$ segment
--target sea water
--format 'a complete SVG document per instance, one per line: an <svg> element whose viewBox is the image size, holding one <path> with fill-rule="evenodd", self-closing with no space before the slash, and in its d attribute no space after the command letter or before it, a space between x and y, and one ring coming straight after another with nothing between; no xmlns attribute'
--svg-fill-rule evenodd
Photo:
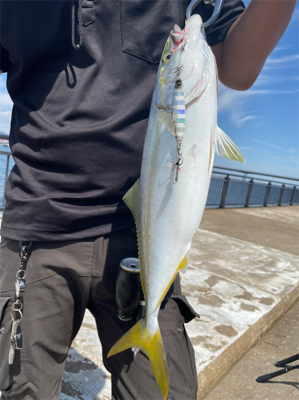
<svg viewBox="0 0 299 400"><path fill-rule="evenodd" d="M7 165L7 158L8 156L5 154L0 154L0 207L4 206L3 205L4 193L5 177ZM9 173L12 167L13 167L14 163L12 156L9 156L9 170L8 168ZM4 151L8 153L9 153L9 148L5 147L0 147L0 151Z"/></svg>
<svg viewBox="0 0 299 400"><path fill-rule="evenodd" d="M230 186L228 192L226 206L239 206L243 207L246 199L248 188L248 180L247 178L242 181L230 182ZM219 207L223 185L223 179L212 176L212 178L206 206L207 208ZM267 182L258 182L256 181L253 187L250 200L250 205L255 206L263 206ZM7 154L0 154L0 209L3 205L4 193L5 177L7 165ZM268 199L268 205L277 205L278 199L280 195L281 184L276 183L272 184L270 195ZM289 204L290 199L292 194L293 186L288 184L285 188L282 200L282 204ZM299 191L297 190L293 200L293 204L299 204ZM8 171L10 171L14 164L12 156L9 156L9 166ZM9 147L0 147L0 151L9 153Z"/></svg>

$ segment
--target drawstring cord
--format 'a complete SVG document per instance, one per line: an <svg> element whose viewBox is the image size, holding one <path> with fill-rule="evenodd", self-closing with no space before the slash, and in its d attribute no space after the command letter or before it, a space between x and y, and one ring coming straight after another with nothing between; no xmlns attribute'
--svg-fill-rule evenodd
<svg viewBox="0 0 299 400"><path fill-rule="evenodd" d="M79 50L82 46L82 20L82 0L79 0L78 12L79 30L79 43L76 43L76 0L74 0L72 6L72 33L71 31L72 39L72 44L74 48L74 49Z"/></svg>

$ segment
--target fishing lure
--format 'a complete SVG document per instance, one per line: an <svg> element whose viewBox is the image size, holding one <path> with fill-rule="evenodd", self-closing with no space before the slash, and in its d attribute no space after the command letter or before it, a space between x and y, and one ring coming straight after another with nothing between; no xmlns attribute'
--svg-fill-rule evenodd
<svg viewBox="0 0 299 400"><path fill-rule="evenodd" d="M176 184L178 181L178 174L183 161L181 146L185 130L185 97L184 92L182 89L183 82L180 76L183 69L183 65L179 63L179 66L173 72L178 74L177 80L175 82L174 100L173 107L173 115L174 133L176 141L177 151L177 158L175 163L173 164L175 168L174 173L174 179L173 183Z"/></svg>

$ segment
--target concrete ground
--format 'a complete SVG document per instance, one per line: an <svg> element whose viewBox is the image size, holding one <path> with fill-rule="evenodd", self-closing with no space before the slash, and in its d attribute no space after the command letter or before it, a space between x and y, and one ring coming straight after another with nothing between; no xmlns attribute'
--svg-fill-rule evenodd
<svg viewBox="0 0 299 400"><path fill-rule="evenodd" d="M291 370L284 374L272 378L266 382L259 383L255 380L259 377L279 371L284 370L286 368L274 366L277 361L283 360L297 355L298 359L287 364L287 366L295 366L299 365L299 302L296 303L263 338L241 358L225 376L206 396L202 397L202 400L266 400L299 399L299 370L295 369Z"/></svg>
<svg viewBox="0 0 299 400"><path fill-rule="evenodd" d="M206 209L200 228L194 238L188 271L182 277L183 291L192 305L202 317L192 321L186 326L195 350L199 386L198 399L216 400L249 400L253 399L276 400L298 396L298 370L291 371L287 374L275 379L276 383L255 383L255 377L276 370L272 363L298 352L298 321L295 317L298 312L298 307L287 313L288 308L299 298L299 206L283 207L236 209ZM110 378L101 361L101 350L92 316L86 313L83 325L69 353L63 379L63 386L60 400L81 399L87 400L110 399ZM272 330L264 339L260 340L283 315L286 319L277 332L272 334ZM237 368L228 372L237 361ZM227 372L225 379L217 383ZM257 342L257 346L251 349Z"/></svg>

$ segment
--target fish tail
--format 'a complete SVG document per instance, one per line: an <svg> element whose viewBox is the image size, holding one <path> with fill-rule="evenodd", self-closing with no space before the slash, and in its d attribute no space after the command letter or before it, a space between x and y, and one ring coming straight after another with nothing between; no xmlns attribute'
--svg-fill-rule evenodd
<svg viewBox="0 0 299 400"><path fill-rule="evenodd" d="M166 399L168 392L168 376L166 358L160 330L157 322L155 329L151 330L147 326L145 317L137 322L134 326L117 341L110 350L107 357L114 355L129 348L134 347L141 349L146 354L149 359L158 385L163 395L164 399Z"/></svg>

